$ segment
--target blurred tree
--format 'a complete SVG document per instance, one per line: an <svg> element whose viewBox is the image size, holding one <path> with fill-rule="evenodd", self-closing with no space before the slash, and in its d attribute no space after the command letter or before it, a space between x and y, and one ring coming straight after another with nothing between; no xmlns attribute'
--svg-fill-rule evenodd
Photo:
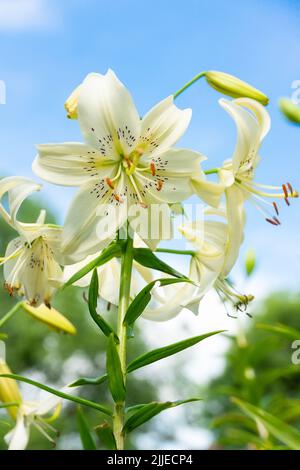
<svg viewBox="0 0 300 470"><path fill-rule="evenodd" d="M300 365L292 363L292 344L294 340L300 339L300 296L286 293L277 293L268 298L261 307L261 313L254 315L254 320L250 322L248 330L241 332L234 338L230 338L231 344L225 358L226 364L224 371L220 376L210 382L206 390L205 422L212 427L215 448L237 449L254 448L264 449L285 448L290 448L289 440L275 430L269 428L269 423L265 424L264 419L253 419L253 415L249 415L248 410L270 413L276 419L275 428L278 419L288 425L292 425L294 429L287 427L287 431L295 431L294 435L297 436L297 429L300 429L300 402L299 398L300 376ZM255 407L251 407L246 411L230 398L235 397ZM280 428L284 427L281 422Z"/></svg>

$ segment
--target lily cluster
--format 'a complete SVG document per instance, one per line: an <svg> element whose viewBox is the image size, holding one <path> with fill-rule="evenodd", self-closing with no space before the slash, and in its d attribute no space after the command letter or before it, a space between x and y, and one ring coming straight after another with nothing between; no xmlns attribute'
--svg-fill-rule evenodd
<svg viewBox="0 0 300 470"><path fill-rule="evenodd" d="M23 177L8 177L0 180L0 216L17 232L0 261L4 266L5 288L10 295L21 298L20 304L29 314L55 328L73 334L75 328L50 306L56 291L64 285L90 286L88 303L91 315L104 334L110 337L107 365L109 386L116 405L114 416L114 435L118 449L123 448L126 426L122 428L125 410L126 342L127 329L141 315L150 320L163 321L172 318L186 308L197 315L202 298L213 288L225 304L229 301L236 311L246 311L254 296L239 293L229 280L229 275L237 260L244 237L246 202L252 203L272 227L280 226L280 200L289 206L290 200L299 196L288 181L276 186L259 184L255 178L261 144L270 130L270 118L265 106L268 101L266 96L246 83L221 72L207 72L199 75L176 93L162 100L141 118L129 92L111 69L105 75L91 73L72 93L65 106L69 118L78 120L84 142L72 142L39 144L32 168L37 176L50 183L79 188L68 210L63 227L46 223L46 212L42 211L36 221L29 223L20 220L19 209L28 196L41 189L41 185ZM220 105L234 121L237 131L237 140L232 156L218 168L204 171L202 165L207 157L192 149L174 147L190 125L192 109L180 109L173 103L177 96L202 75L215 90L234 98L218 100ZM60 400L56 397L42 403L25 402L13 378L5 378L10 372L3 359L0 363L0 396L16 423L14 430L6 436L11 448L25 448L28 442L30 425L36 426L48 439L53 429L43 416L60 405ZM195 196L205 207L202 220L190 220L186 217L179 227L179 232L193 248L188 251L157 248L161 240L172 238L174 218L183 201ZM164 252L190 255L189 276L183 276L165 263L154 252ZM97 301L105 302L110 311L118 310L118 335L97 312ZM119 389L110 377L115 373L119 381ZM100 406L110 417L112 412ZM214 180L207 179L210 174L216 175ZM157 280L157 271L164 273Z"/></svg>
<svg viewBox="0 0 300 470"><path fill-rule="evenodd" d="M55 184L80 187L66 215L64 227L45 224L45 212L32 224L20 222L17 217L19 206L32 192L40 190L40 185L21 177L9 177L0 181L0 199L8 192L9 212L1 204L0 211L5 220L16 230L19 236L9 244L5 255L0 261L4 265L5 287L11 295L24 296L33 307L44 303L49 306L54 291L64 281L62 266L68 266L66 273L71 273L110 244L125 224L154 251L163 237L163 229L172 218L172 205L184 201L195 193L208 207L206 214L214 208L214 216L224 218L223 222L205 222L200 230L194 230L197 220L183 225L180 232L200 248L192 258L190 277L199 284L199 288L183 287L180 298L175 297L176 308L170 310L178 313L181 307L191 305L195 311L203 295L213 286L237 305L246 305L251 297L236 294L225 281L237 259L243 238L245 221L244 206L246 200L252 202L263 215L266 221L274 226L280 225L278 199L283 199L288 206L291 198L299 196L289 182L278 187L258 184L255 180L255 169L259 161L259 151L262 141L270 129L270 118L264 106L253 98L221 99L219 104L233 119L237 128L237 142L232 158L225 160L223 166L213 171L219 175L219 181L208 181L201 167L205 157L197 151L173 147L189 126L192 113L191 109L180 110L174 103L174 96L170 96L160 102L141 119L128 90L110 69L106 75L90 73L65 102L69 117L78 119L85 143L67 142L59 144L41 144L37 146L38 154L33 163L33 171L44 180ZM102 287L111 284L104 297L109 301L119 298L114 283L109 282L110 278L118 277L118 261L114 259L104 269ZM168 301L145 316L158 320L171 317ZM228 75L211 72L206 78L217 90ZM160 211L153 211L153 207L164 205L164 221L160 221ZM155 229L155 238L149 232L149 226ZM137 209L143 217L136 217ZM237 92L227 92L236 97ZM245 85L241 90L247 92Z"/></svg>

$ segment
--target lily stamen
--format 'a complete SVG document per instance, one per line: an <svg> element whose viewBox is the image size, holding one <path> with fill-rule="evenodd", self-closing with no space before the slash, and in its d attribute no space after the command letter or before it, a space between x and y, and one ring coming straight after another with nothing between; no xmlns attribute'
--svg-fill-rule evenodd
<svg viewBox="0 0 300 470"><path fill-rule="evenodd" d="M108 186L113 190L114 190L114 186L111 179L110 178L106 178L105 181Z"/></svg>
<svg viewBox="0 0 300 470"><path fill-rule="evenodd" d="M121 196L117 194L113 194L114 199L118 202L121 203L125 202L124 201L121 197Z"/></svg>
<svg viewBox="0 0 300 470"><path fill-rule="evenodd" d="M282 184L282 188L286 199L289 197L288 192L288 191L285 184Z"/></svg>
<svg viewBox="0 0 300 470"><path fill-rule="evenodd" d="M288 182L287 185L291 195L292 197L294 196L292 196L294 192L291 184Z"/></svg>
<svg viewBox="0 0 300 470"><path fill-rule="evenodd" d="M279 212L278 207L276 203L277 202L273 202L273 206L275 210L277 215L279 215Z"/></svg>
<svg viewBox="0 0 300 470"><path fill-rule="evenodd" d="M162 188L164 183L162 180L158 180L157 183L157 191L161 191Z"/></svg>
<svg viewBox="0 0 300 470"><path fill-rule="evenodd" d="M155 176L156 174L156 167L154 163L152 162L151 161L150 168L152 176Z"/></svg>

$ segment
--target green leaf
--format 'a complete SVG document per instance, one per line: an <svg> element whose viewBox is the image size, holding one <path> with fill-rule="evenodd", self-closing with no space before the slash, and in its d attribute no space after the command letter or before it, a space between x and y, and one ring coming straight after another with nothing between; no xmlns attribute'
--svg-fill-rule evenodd
<svg viewBox="0 0 300 470"><path fill-rule="evenodd" d="M83 277L91 271L100 266L106 263L112 259L112 258L121 256L121 251L122 253L121 246L117 243L113 243L102 251L101 255L96 258L85 266L85 267L81 269L76 273L64 284L63 288L67 287L73 284Z"/></svg>
<svg viewBox="0 0 300 470"><path fill-rule="evenodd" d="M95 431L97 434L103 446L104 447L109 450L116 450L116 444L112 429L110 424L106 421L103 422L103 423L95 427Z"/></svg>
<svg viewBox="0 0 300 470"><path fill-rule="evenodd" d="M295 375L300 375L300 366L291 364L292 365L284 366L286 367L273 368L269 370L264 371L261 377L259 377L260 385L272 383L278 379Z"/></svg>
<svg viewBox="0 0 300 470"><path fill-rule="evenodd" d="M221 330L217 331L208 333L175 343L168 346L151 351L140 356L135 359L128 365L127 369L127 373L131 373L135 370L162 359L177 353L194 345L209 337L222 332L226 330ZM80 378L74 382L70 386L72 387L86 385L99 385L103 383L108 379L108 375L104 374L99 377L91 378L86 377Z"/></svg>
<svg viewBox="0 0 300 470"><path fill-rule="evenodd" d="M186 278L186 277L158 258L150 249L146 248L134 248L133 253L134 259L140 264L146 267L157 270L178 278Z"/></svg>
<svg viewBox="0 0 300 470"><path fill-rule="evenodd" d="M106 374L101 375L103 376L92 378L86 377L80 378L68 386L73 387L75 387L85 385L99 385L103 383L108 379L108 375Z"/></svg>
<svg viewBox="0 0 300 470"><path fill-rule="evenodd" d="M84 450L96 450L96 445L94 441L93 437L90 431L82 410L80 406L78 406L77 411L77 423L81 440L82 444Z"/></svg>
<svg viewBox="0 0 300 470"><path fill-rule="evenodd" d="M118 343L119 341L118 337L111 327L102 316L98 314L97 309L98 294L99 290L98 276L97 269L94 269L89 289L88 301L89 311L92 318L97 325L106 336L113 334L116 342Z"/></svg>
<svg viewBox="0 0 300 470"><path fill-rule="evenodd" d="M161 412L167 409L173 408L181 405L187 403L201 400L201 398L191 398L189 399L172 402L164 402L162 403L158 402L154 402L142 405L137 405L135 408L137 411L131 416L126 420L123 430L126 434L132 431L143 424L148 421Z"/></svg>
<svg viewBox="0 0 300 470"><path fill-rule="evenodd" d="M188 278L161 278L163 279L158 279L151 282L144 287L137 295L131 303L127 311L123 322L129 325L132 325L142 313L145 309L151 299L151 292L157 282L159 287L176 283L187 282L192 283Z"/></svg>
<svg viewBox="0 0 300 470"><path fill-rule="evenodd" d="M261 422L269 432L273 436L293 450L300 450L300 432L295 428L287 424L283 421L279 419L271 414L260 408L236 398L232 398L232 401L236 404L249 416L253 419Z"/></svg>
<svg viewBox="0 0 300 470"><path fill-rule="evenodd" d="M281 334L288 337L288 338L295 339L299 339L300 337L300 331L299 331L295 329L279 323L275 324L257 323L255 326L255 328L261 329Z"/></svg>
<svg viewBox="0 0 300 470"><path fill-rule="evenodd" d="M59 397L67 400L75 402L88 407L96 409L101 412L107 415L111 416L113 415L112 410L105 406L86 399L68 394L45 385L38 382L16 374L0 374L0 377L10 378L24 382L39 388Z"/></svg>
<svg viewBox="0 0 300 470"><path fill-rule="evenodd" d="M109 386L110 391L113 398L116 403L121 402L125 400L125 388L120 360L116 345L114 340L113 333L109 337L107 351L107 361L106 361Z"/></svg>
<svg viewBox="0 0 300 470"><path fill-rule="evenodd" d="M170 356L186 349L194 345L211 336L221 333L226 330L220 330L218 331L210 332L202 335L193 337L164 347L153 350L142 355L133 360L128 366L127 371L129 373L135 370Z"/></svg>

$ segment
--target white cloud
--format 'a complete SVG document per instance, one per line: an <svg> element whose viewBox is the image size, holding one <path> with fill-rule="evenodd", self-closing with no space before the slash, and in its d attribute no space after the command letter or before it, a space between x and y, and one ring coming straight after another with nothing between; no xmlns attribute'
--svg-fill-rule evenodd
<svg viewBox="0 0 300 470"><path fill-rule="evenodd" d="M13 31L36 30L44 29L57 24L58 20L57 10L55 11L48 0L0 0L0 30L5 31Z"/></svg>

